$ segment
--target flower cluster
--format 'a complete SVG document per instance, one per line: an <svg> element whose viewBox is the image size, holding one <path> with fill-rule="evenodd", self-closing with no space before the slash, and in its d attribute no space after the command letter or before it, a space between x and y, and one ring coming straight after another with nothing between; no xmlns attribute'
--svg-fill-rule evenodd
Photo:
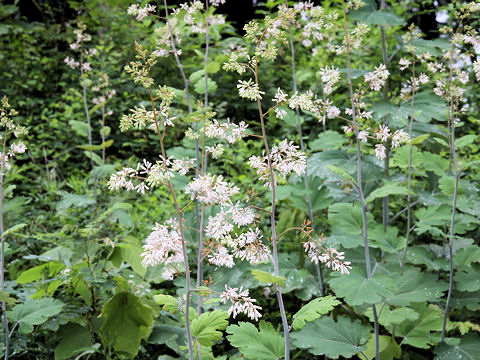
<svg viewBox="0 0 480 360"><path fill-rule="evenodd" d="M380 91L380 90L384 85L390 74L385 65L386 64L382 64L377 67L376 67L374 71L366 74L364 76L365 81L368 83L368 87L376 91Z"/></svg>
<svg viewBox="0 0 480 360"><path fill-rule="evenodd" d="M171 178L174 177L176 172L180 175L186 175L190 169L194 167L195 163L195 159L174 159L171 157L164 159L161 155L159 160L154 164L144 159L143 162L137 164L136 168L125 167L121 170L111 175L107 185L110 190L118 190L123 188L129 191L135 190L136 192L144 194L151 186L155 187L163 184ZM139 181L136 185L133 181L134 179Z"/></svg>
<svg viewBox="0 0 480 360"><path fill-rule="evenodd" d="M374 130L375 136L378 141L379 139L382 143L378 144L375 145L375 154L378 159L382 160L386 158L386 148L384 144L390 139L391 139L392 148L396 148L401 145L409 142L410 140L409 135L402 130L396 130L393 134L387 126L383 125L379 125L379 128Z"/></svg>
<svg viewBox="0 0 480 360"><path fill-rule="evenodd" d="M251 224L255 221L256 216L250 207L243 208L237 203L228 207L224 207L214 216L209 216L208 223L205 229L206 235L216 240L220 240L228 245L233 245L232 238L230 234L233 230L235 225L239 227L245 226Z"/></svg>
<svg viewBox="0 0 480 360"><path fill-rule="evenodd" d="M294 142L284 139L278 146L273 146L270 152L270 156L271 166L274 171L278 171L284 178L293 171L298 175L304 174L306 169L306 157L304 153L297 150L300 148L292 143ZM268 154L261 157L257 156L251 156L249 159L249 166L255 169L257 174L261 180L265 182L265 186L271 186L270 169L268 162Z"/></svg>
<svg viewBox="0 0 480 360"><path fill-rule="evenodd" d="M333 90L333 86L340 80L340 71L332 66L330 69L328 66L320 70L321 79L323 84L323 90L326 95L327 95L331 94Z"/></svg>
<svg viewBox="0 0 480 360"><path fill-rule="evenodd" d="M237 234L234 233L235 228L239 229L249 225L255 223L257 216L250 206L242 207L239 202L222 207L220 211L213 216L209 216L208 223L205 229L206 236L214 240L213 245L207 251L209 262L218 266L233 266L233 256L243 261L247 261L254 265L271 259L271 254L269 249L262 241L263 237L258 228L248 229L244 232ZM233 255L228 254L228 249L231 249Z"/></svg>
<svg viewBox="0 0 480 360"><path fill-rule="evenodd" d="M148 4L147 4L142 8L140 8L138 4L131 4L127 10L127 14L133 16L135 16L138 21L141 21L149 15L149 13L155 13L156 9L156 6Z"/></svg>
<svg viewBox="0 0 480 360"><path fill-rule="evenodd" d="M130 110L131 114L127 115L125 114L121 116L120 123L120 130L123 132L130 130L132 128L141 129L146 127L151 130L156 130L156 124L155 119L160 119L164 126L175 126L173 121L177 118L169 115L169 107L165 106L161 106L155 113L152 111L146 110L142 104L140 107L135 106L135 108Z"/></svg>
<svg viewBox="0 0 480 360"><path fill-rule="evenodd" d="M215 251L210 252L207 257L209 263L219 267L224 266L230 268L234 267L233 255L229 254L228 250L225 246L218 244L216 247Z"/></svg>
<svg viewBox="0 0 480 360"><path fill-rule="evenodd" d="M148 51L143 49L143 47L140 43L136 42L135 46L137 53L136 57L138 61L132 61L124 67L125 72L127 72L131 76L135 83L140 83L144 88L149 88L153 85L154 81L150 76L150 71L153 66L157 63L157 56L154 51L147 58Z"/></svg>
<svg viewBox="0 0 480 360"><path fill-rule="evenodd" d="M239 80L239 84L237 86L238 90L239 88L239 93L240 97L249 99L253 101L260 100L265 93L265 92L259 90L258 84L254 83L252 79L248 79L248 81L245 81Z"/></svg>
<svg viewBox="0 0 480 360"><path fill-rule="evenodd" d="M230 121L228 118L226 122L220 123L216 120L214 120L211 122L207 122L204 127L205 136L212 138L222 139L227 141L228 143L232 144L242 139L245 135L246 130L248 126L243 120L238 125Z"/></svg>
<svg viewBox="0 0 480 360"><path fill-rule="evenodd" d="M478 60L473 63L473 70L478 81L480 81L480 60Z"/></svg>
<svg viewBox="0 0 480 360"><path fill-rule="evenodd" d="M16 139L29 133L26 128L14 122L14 118L18 115L17 111L11 107L6 96L4 96L1 101L0 114L0 126L5 129L4 134L0 136L0 140L4 143L4 147L3 151L0 155L0 161L2 162L3 168L7 170L11 167L9 160L19 154L26 152L26 145L21 140L11 143L8 149L6 147L6 138L9 134L13 134Z"/></svg>
<svg viewBox="0 0 480 360"><path fill-rule="evenodd" d="M260 230L257 228L254 229L256 230L250 229L245 233L240 234L233 242L233 252L236 257L249 262L252 264L257 264L266 261L271 260L271 253L269 249L261 240L263 236L260 234Z"/></svg>
<svg viewBox="0 0 480 360"><path fill-rule="evenodd" d="M92 87L92 90L101 93L101 95L92 99L92 102L96 105L104 103L109 99L110 99L116 94L116 90L114 89L108 89L109 85L109 77L105 72L104 74L103 72L99 74L96 85Z"/></svg>
<svg viewBox="0 0 480 360"><path fill-rule="evenodd" d="M72 69L79 68L82 74L92 70L91 64L87 61L84 61L85 58L89 58L94 56L98 53L96 48L85 48L84 43L92 41L91 35L85 32L86 30L86 25L80 22L78 24L78 28L73 31L76 37L76 41L69 45L72 50L76 51L80 51L81 55L80 57L81 61L78 61L73 58L67 56L63 61Z"/></svg>
<svg viewBox="0 0 480 360"><path fill-rule="evenodd" d="M226 0L209 0L210 4L216 7L220 6L221 4L225 4Z"/></svg>
<svg viewBox="0 0 480 360"><path fill-rule="evenodd" d="M373 136L370 137L369 128L362 130L358 131L358 140L364 143L368 143L368 138L373 138L382 143L375 144L375 155L379 160L383 160L387 157L386 151L386 147L383 143L390 141L393 149L394 149L410 141L409 135L401 129L396 131L392 134L389 127L384 125L379 125L378 129L373 129ZM352 133L354 129L353 130L353 125L343 127L346 133Z"/></svg>
<svg viewBox="0 0 480 360"><path fill-rule="evenodd" d="M338 13L333 11L328 13L320 6L314 6L313 2L307 1L309 2L300 2L294 5L295 11L299 12L301 20L304 20L302 24L302 40L301 42L303 46L308 47L312 46L314 42L324 40L328 35L327 30L334 28L334 22L338 17Z"/></svg>
<svg viewBox="0 0 480 360"><path fill-rule="evenodd" d="M231 302L231 306L228 311L229 316L233 314L234 319L238 314L243 313L247 315L251 319L256 321L262 316L258 310L263 309L259 306L254 304L256 300L249 297L249 290L243 290L243 287L237 288L231 288L225 285L225 291L220 294L221 302L225 304L229 301Z"/></svg>
<svg viewBox="0 0 480 360"><path fill-rule="evenodd" d="M147 238L146 243L143 247L144 251L141 255L143 257L142 264L145 267L159 265L157 264L171 265L164 274L164 279L173 279L173 276L178 268L177 264L183 264L184 262L181 236L178 230L178 224L173 218L167 221L166 225L156 224L153 230Z"/></svg>
<svg viewBox="0 0 480 360"><path fill-rule="evenodd" d="M231 197L239 193L239 188L230 183L223 181L223 176L220 175L216 177L213 175L208 174L199 176L186 185L185 192L191 195L191 200L195 199L207 205L224 205L231 202Z"/></svg>
<svg viewBox="0 0 480 360"><path fill-rule="evenodd" d="M356 27L348 34L345 37L343 41L343 45L339 46L336 46L336 54L339 55L343 54L346 50L347 43L350 49L359 49L363 41L363 37L371 30L366 24L362 23L358 23Z"/></svg>
<svg viewBox="0 0 480 360"><path fill-rule="evenodd" d="M304 248L306 253L310 260L316 264L320 263L324 263L327 267L335 271L339 271L343 274L349 274L349 270L351 269L351 262L345 260L344 252L339 252L333 248L324 249L319 245L319 241L325 241L325 239L321 237L319 240L311 240L304 243Z"/></svg>
<svg viewBox="0 0 480 360"><path fill-rule="evenodd" d="M325 124L326 120L329 119L333 119L340 115L340 109L334 105L332 101L327 99L323 100L324 99L317 99L315 102L315 106L312 112L317 116L321 122Z"/></svg>

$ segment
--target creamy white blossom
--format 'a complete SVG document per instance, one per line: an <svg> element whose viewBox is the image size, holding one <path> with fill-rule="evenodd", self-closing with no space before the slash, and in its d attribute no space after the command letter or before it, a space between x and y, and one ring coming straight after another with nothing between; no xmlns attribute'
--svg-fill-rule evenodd
<svg viewBox="0 0 480 360"><path fill-rule="evenodd" d="M224 266L230 268L231 268L235 265L233 259L233 255L229 254L228 249L222 245L218 245L215 250L215 251L210 252L207 257L209 263L215 265L219 267Z"/></svg>
<svg viewBox="0 0 480 360"><path fill-rule="evenodd" d="M187 194L191 194L191 200L197 199L207 205L219 204L224 205L231 202L231 197L239 193L239 188L230 183L223 181L223 176L219 175L217 176L206 174L197 177L186 186L185 191Z"/></svg>
<svg viewBox="0 0 480 360"><path fill-rule="evenodd" d="M288 142L288 140L284 140L277 146L272 147L270 154L271 163L273 170L281 174L284 178L290 173L294 172L298 175L304 174L306 169L306 157L304 153L300 151L298 151L299 147L294 145L292 141ZM260 180L265 181L265 186L270 186L271 179L270 176L270 169L268 163L268 155L261 156L263 157L255 156L251 156L249 159L249 166L256 169L257 175L259 175Z"/></svg>
<svg viewBox="0 0 480 360"><path fill-rule="evenodd" d="M237 86L239 93L240 97L245 98L256 101L256 100L262 99L262 96L260 96L265 94L265 92L259 90L258 84L254 83L251 78L247 81L245 81L239 80L239 84Z"/></svg>
<svg viewBox="0 0 480 360"><path fill-rule="evenodd" d="M260 306L253 304L257 301L249 296L249 289L243 290L243 287L237 288L231 288L227 285L225 285L225 291L220 294L220 298L221 302L225 304L230 300L231 306L228 310L228 314L233 316L234 319L238 314L243 313L247 315L250 319L258 321L258 319L262 316L259 311L259 310L263 309Z"/></svg>
<svg viewBox="0 0 480 360"><path fill-rule="evenodd" d="M384 85L390 73L387 69L385 64L382 64L375 68L375 71L365 74L364 77L365 81L368 82L369 88L370 88L376 91L380 91L380 90Z"/></svg>
<svg viewBox="0 0 480 360"><path fill-rule="evenodd" d="M375 156L380 160L384 160L386 157L386 149L384 145L382 144L376 144L375 147Z"/></svg>
<svg viewBox="0 0 480 360"><path fill-rule="evenodd" d="M146 243L143 247L144 251L142 254L143 259L141 264L145 267L161 264L169 265L170 264L180 264L184 262L181 236L177 228L178 226L176 220L170 219L166 225L156 224L153 230L147 238Z"/></svg>

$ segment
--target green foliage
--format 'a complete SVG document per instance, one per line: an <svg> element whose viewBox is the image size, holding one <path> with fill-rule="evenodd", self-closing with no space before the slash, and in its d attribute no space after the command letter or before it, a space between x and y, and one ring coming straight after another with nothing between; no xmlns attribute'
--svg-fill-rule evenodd
<svg viewBox="0 0 480 360"><path fill-rule="evenodd" d="M371 192L368 196L366 200L367 202L372 201L376 198L383 198L392 195L407 195L408 193L408 188L403 186L399 186L395 184L391 183L389 183Z"/></svg>
<svg viewBox="0 0 480 360"><path fill-rule="evenodd" d="M401 349L399 345L389 336L379 335L379 351L381 358L386 360L401 359ZM375 339L373 334L369 339L366 344L367 347L359 357L364 360L375 358Z"/></svg>
<svg viewBox="0 0 480 360"><path fill-rule="evenodd" d="M306 349L311 353L315 355L324 355L335 359L341 356L346 358L350 358L366 348L365 344L369 336L369 328L361 324L358 320L353 322L344 317L339 317L337 322L327 316L305 325L300 331L292 333L293 343L298 347Z"/></svg>
<svg viewBox="0 0 480 360"><path fill-rule="evenodd" d="M143 303L137 296L125 291L120 291L112 297L104 306L101 313L101 317L105 319L100 331L102 341L107 347L111 347L119 353L125 354L131 358L134 358L138 352L141 340L148 338L153 326L153 311L151 307Z"/></svg>
<svg viewBox="0 0 480 360"><path fill-rule="evenodd" d="M410 305L413 310L419 314L418 319L404 321L395 328L399 336L403 337L402 343L411 345L418 348L428 349L432 343L430 335L434 332L441 330L443 319L442 311L437 307L433 305L428 306L424 303Z"/></svg>
<svg viewBox="0 0 480 360"><path fill-rule="evenodd" d="M307 304L302 307L297 313L293 315L293 321L292 326L294 330L298 330L305 326L306 322L314 321L319 318L323 315L331 311L334 307L341 303L333 296L328 296L321 298L317 298L311 301Z"/></svg>
<svg viewBox="0 0 480 360"><path fill-rule="evenodd" d="M238 325L231 325L227 327L227 333L230 334L227 338L231 344L239 350L245 358L250 359L268 360L275 359L279 359L284 357L284 339L274 329L272 324L264 321L260 321L258 330L253 324L244 322L239 322Z"/></svg>
<svg viewBox="0 0 480 360"><path fill-rule="evenodd" d="M34 331L34 325L39 325L45 323L49 318L58 314L62 311L64 305L61 301L51 298L45 298L41 299L29 299L24 302L26 303L15 305L8 313L8 319L16 325L19 329L18 331L23 334L28 334Z"/></svg>
<svg viewBox="0 0 480 360"><path fill-rule="evenodd" d="M71 358L86 350L92 349L91 335L88 330L84 327L78 324L74 323L69 323L69 324L62 326L57 333L57 335L61 340L56 347L54 352L55 360L62 360Z"/></svg>
<svg viewBox="0 0 480 360"><path fill-rule="evenodd" d="M449 31L440 36L436 13L449 12L448 25L458 23L458 4L441 2L434 10L429 1L387 1L383 10L372 0L365 0L365 7L347 10L347 31L354 35L367 23L369 31L351 53L352 86L366 115L358 118L359 130L369 130L368 142L361 142L362 182L358 184L356 141L349 112L350 103L345 52L340 52L344 40L342 10L339 3L325 1L320 16L327 27L305 33L305 25L316 17L299 10L292 32L298 95L310 90L317 105L337 106L341 116L327 117L328 109L299 108L299 113L286 102L279 107L287 112L283 118L270 110L264 119L268 143L275 147L283 138L300 146L299 122L307 158L308 188L302 175L277 176L275 216L277 235L313 217L311 235L325 249L336 249L352 267L348 276L311 262L303 244L310 239L299 231L286 231L278 243L279 276L275 276L270 260L254 265L234 257L234 268L216 267L208 262L219 241L204 233L204 286L195 286L199 249L197 205L184 190L196 171L170 178L183 216L193 291L190 296L191 327L196 355L204 359L278 359L286 356L275 287L281 286L293 343L292 357L301 360L324 354L330 358L375 358L372 304L378 309L380 358L478 359L480 294L479 127L479 85L469 63L462 66L463 53L471 57L473 47L467 40L453 46L460 52L451 87L446 53L451 47ZM148 130L151 106L148 90L130 81L122 68L136 57L135 40L149 55L164 40L159 34L164 26L162 3L157 4L157 16L138 21L126 12L131 0L44 1L31 6L19 0L0 5L1 90L19 112L17 119L28 127L30 134L23 139L29 150L16 158L2 176L5 265L5 290L0 292L0 300L7 305L10 334L10 357L30 359L106 358L170 359L186 357L185 300L185 264L179 263L173 282L163 278L164 264L145 268L142 263L145 241L157 221L160 225L176 214L168 187L149 188L145 193L107 191L108 177L123 166L137 168L137 162L159 160L158 134ZM153 97L167 90L172 91L171 108L156 107L173 119L174 126L165 126L164 148L171 161L196 158L195 141L184 138L185 131L201 131L205 120L247 122L249 136L231 145L227 140L199 136L199 150L207 173L219 174L239 188L239 205L253 205L262 243L272 251L271 193L247 163L251 155L262 156L264 148L257 104L238 97L238 80L248 79L223 70L231 52L248 52L253 66L256 44L242 37L244 24L239 19L237 29L228 21L209 25L209 55L205 64L205 39L202 25L206 16L203 10L194 16L195 28L183 14L174 22L181 64L189 84L190 112L183 80L173 56L151 58L158 63L142 77L154 80ZM276 88L294 94L288 28L284 39L272 40L279 34L267 32L266 47L276 46L277 60L259 62L259 81L263 114L273 105ZM218 296L226 286L247 289L267 322L234 324L227 327L228 341L222 341L230 303L223 304ZM82 73L65 65L65 56L78 58L80 53L70 48L80 21L93 39L82 44L98 53L87 58L94 70ZM388 61L389 85L379 91L368 90L364 76L383 63L382 34ZM412 119L412 140L398 147L377 138L380 123L407 133ZM430 81L419 84L413 100L405 91L413 69L399 70L400 58L410 59L416 51L415 76L426 73ZM117 122L134 107L146 109L146 125L121 133ZM435 94L438 81L447 81L446 89L462 88L464 99L453 112L448 109L452 103ZM283 1L269 0L253 8L260 33L269 19ZM364 191L372 276L367 278L359 184ZM451 259L454 273L445 344L440 341ZM339 68L340 79L328 94L321 71ZM455 147L460 177L456 191L450 114L456 118ZM374 156L375 145L388 145L389 165ZM462 29L478 30L479 17L477 12L462 22ZM229 5L209 8L211 16L247 4L233 1ZM222 206L205 206L204 229ZM223 145L223 154L216 159L201 146ZM454 193L457 197L453 238L449 236ZM410 49L406 24L414 24L416 37ZM446 71L431 72L429 68L435 61L444 65ZM459 83L461 70L469 74L468 84ZM230 238L220 242L232 253ZM323 289L332 295L321 298L320 271ZM244 194L251 190L253 201L245 202ZM203 308L198 317L195 309L199 301ZM116 95L101 99L111 89ZM204 107L207 83L208 105ZM89 129L93 139L88 146Z"/></svg>
<svg viewBox="0 0 480 360"><path fill-rule="evenodd" d="M382 299L382 295L386 293L391 285L382 278L377 279L377 276L368 279L362 270L354 269L348 276L336 277L329 282L338 297L344 297L347 302L351 305L373 304L378 302Z"/></svg>
<svg viewBox="0 0 480 360"><path fill-rule="evenodd" d="M479 359L480 349L480 337L476 334L469 334L463 337L462 337L459 344L454 346L445 344L442 344L435 349L434 353L437 355L434 359L441 360L447 360L462 359L475 360Z"/></svg>
<svg viewBox="0 0 480 360"><path fill-rule="evenodd" d="M192 336L200 345L205 346L212 346L214 342L220 340L222 337L222 332L218 330L223 330L227 327L228 323L229 314L225 311L221 310L215 310L215 311L203 313L196 319L191 322L191 328Z"/></svg>
<svg viewBox="0 0 480 360"><path fill-rule="evenodd" d="M254 269L253 271L252 269L252 274L259 282L269 284L277 284L282 287L286 287L286 280L285 278L280 276L276 276L266 272L260 270Z"/></svg>
<svg viewBox="0 0 480 360"><path fill-rule="evenodd" d="M162 309L173 314L177 312L178 310L179 305L177 299L172 296L168 295L160 294L154 295L154 299L157 304L162 305Z"/></svg>

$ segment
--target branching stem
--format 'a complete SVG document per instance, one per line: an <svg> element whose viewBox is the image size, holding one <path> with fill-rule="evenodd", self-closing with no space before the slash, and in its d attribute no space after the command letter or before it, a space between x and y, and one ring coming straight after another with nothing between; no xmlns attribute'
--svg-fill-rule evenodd
<svg viewBox="0 0 480 360"><path fill-rule="evenodd" d="M309 218L313 232L315 232L315 229L313 213L310 196L308 174L308 167L307 165L304 177L304 184L306 193L305 197ZM294 94L297 93L298 87L298 83L296 75L295 58L295 51L292 32L290 26L289 31L290 48L292 60L291 64L293 85ZM298 107L296 108L297 124L297 130L299 135L300 141L300 147L302 152L305 153L305 147L303 139L303 134L300 115ZM324 285L322 271L320 263L319 262L316 266L320 296L324 296Z"/></svg>

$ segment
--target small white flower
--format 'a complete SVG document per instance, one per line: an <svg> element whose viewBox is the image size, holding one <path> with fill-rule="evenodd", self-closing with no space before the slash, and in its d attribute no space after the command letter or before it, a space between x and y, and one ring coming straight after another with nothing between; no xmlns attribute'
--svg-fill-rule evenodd
<svg viewBox="0 0 480 360"><path fill-rule="evenodd" d="M368 131L364 130L363 130L358 133L358 139L364 143L366 143L368 141L368 137L369 135Z"/></svg>
<svg viewBox="0 0 480 360"><path fill-rule="evenodd" d="M254 83L251 78L250 80L246 81L239 80L239 84L237 86L238 90L239 88L239 93L240 97L245 98L252 100L255 100L262 99L262 95L266 93L259 90L258 84Z"/></svg>
<svg viewBox="0 0 480 360"><path fill-rule="evenodd" d="M382 144L376 144L375 147L375 156L380 160L384 160L386 157L386 149L384 145Z"/></svg>

